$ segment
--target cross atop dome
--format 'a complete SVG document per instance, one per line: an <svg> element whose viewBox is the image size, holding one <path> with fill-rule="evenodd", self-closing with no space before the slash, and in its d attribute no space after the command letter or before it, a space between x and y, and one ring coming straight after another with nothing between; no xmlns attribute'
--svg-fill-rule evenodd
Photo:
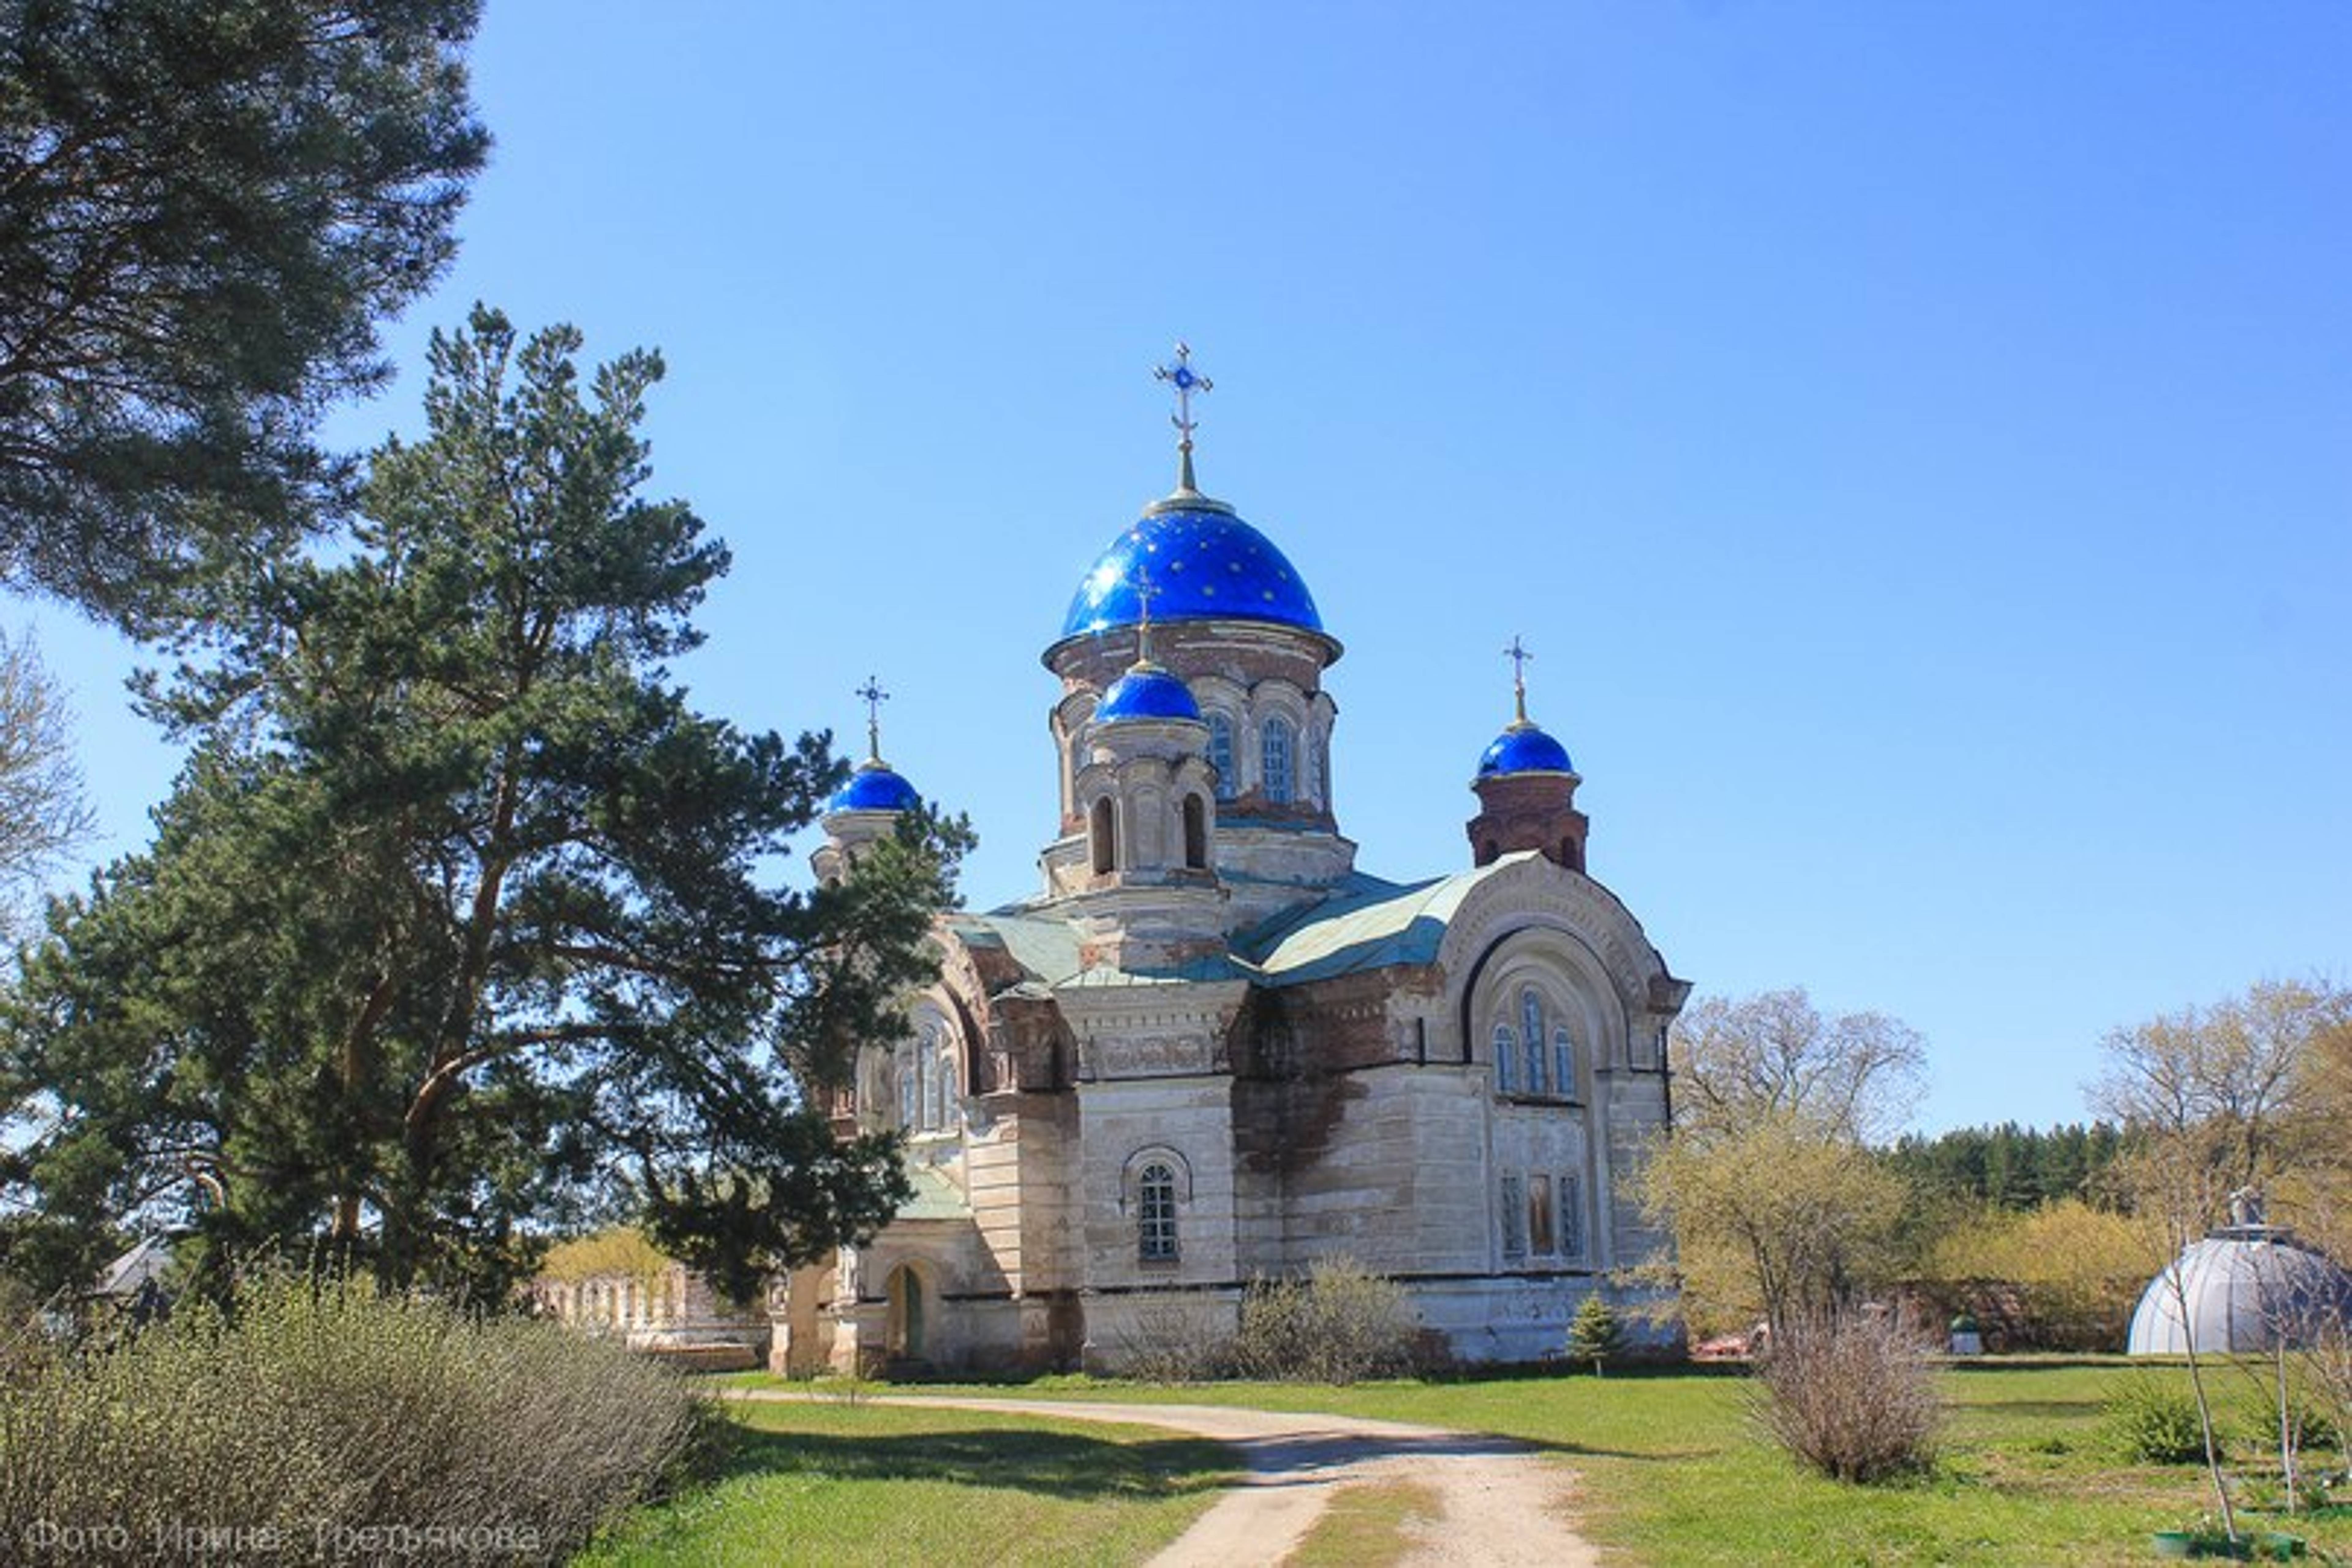
<svg viewBox="0 0 2352 1568"><path fill-rule="evenodd" d="M1132 668L1140 671L1158 668L1149 651L1151 628L1150 605L1163 591L1151 582L1148 567L1139 563L1135 573L1134 595L1138 605L1137 658Z"/></svg>
<svg viewBox="0 0 2352 1568"><path fill-rule="evenodd" d="M1516 633L1511 642L1503 651L1503 655L1512 661L1515 706L1514 728L1528 727L1531 722L1527 712L1524 666L1536 656L1525 648L1519 637Z"/></svg>
<svg viewBox="0 0 2352 1568"><path fill-rule="evenodd" d="M1189 344L1180 340L1175 346L1175 363L1154 367L1155 379L1171 384L1176 392L1178 410L1170 419L1180 433L1180 469L1177 494L1198 493L1192 468L1193 433L1198 422L1192 416L1191 401L1193 393L1206 394L1213 390L1213 382L1191 367Z"/></svg>
<svg viewBox="0 0 2352 1568"><path fill-rule="evenodd" d="M882 762L878 742L878 718L880 704L889 699L890 694L879 687L877 676L869 675L867 681L852 694L865 700L868 710L869 760L877 763Z"/></svg>

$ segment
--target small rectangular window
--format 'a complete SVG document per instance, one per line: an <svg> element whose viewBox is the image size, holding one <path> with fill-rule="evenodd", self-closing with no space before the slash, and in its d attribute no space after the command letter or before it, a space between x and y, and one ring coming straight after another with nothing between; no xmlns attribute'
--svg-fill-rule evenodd
<svg viewBox="0 0 2352 1568"><path fill-rule="evenodd" d="M1519 1259L1526 1256L1528 1245L1527 1222L1528 1218L1522 1178L1514 1173L1500 1177L1500 1201L1503 1233L1503 1253L1506 1258Z"/></svg>
<svg viewBox="0 0 2352 1568"><path fill-rule="evenodd" d="M1531 1251L1538 1256L1552 1256L1555 1252L1551 1179L1544 1173L1530 1176L1528 1183L1528 1224Z"/></svg>

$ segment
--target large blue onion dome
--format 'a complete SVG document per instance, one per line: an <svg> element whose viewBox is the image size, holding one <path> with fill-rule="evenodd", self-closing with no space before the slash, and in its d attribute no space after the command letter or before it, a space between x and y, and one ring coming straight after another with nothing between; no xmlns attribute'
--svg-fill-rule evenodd
<svg viewBox="0 0 2352 1568"><path fill-rule="evenodd" d="M1533 723L1522 721L1512 724L1483 752L1476 774L1480 779L1520 773L1573 773L1573 765L1564 746Z"/></svg>
<svg viewBox="0 0 2352 1568"><path fill-rule="evenodd" d="M1066 616L1062 636L1066 638L1135 624L1143 616L1139 589L1149 582L1151 621L1234 619L1275 623L1323 634L1322 622L1306 584L1279 549L1224 504L1192 492L1181 492L1152 506L1104 552L1080 585Z"/></svg>
<svg viewBox="0 0 2352 1568"><path fill-rule="evenodd" d="M877 758L870 757L859 765L848 782L828 800L827 813L853 811L905 811L919 805L919 795L909 782Z"/></svg>
<svg viewBox="0 0 2352 1568"><path fill-rule="evenodd" d="M1139 663L1132 667L1108 689L1094 712L1097 723L1129 720L1201 721L1201 711L1185 681L1156 664Z"/></svg>

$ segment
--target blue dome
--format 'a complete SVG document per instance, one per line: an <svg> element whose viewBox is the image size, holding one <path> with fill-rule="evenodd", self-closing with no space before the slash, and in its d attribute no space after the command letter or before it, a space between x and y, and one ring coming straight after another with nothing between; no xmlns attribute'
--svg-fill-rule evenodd
<svg viewBox="0 0 2352 1568"><path fill-rule="evenodd" d="M1188 619L1246 619L1297 626L1320 634L1323 627L1310 594L1286 557L1264 536L1217 501L1161 503L1113 542L1083 581L1068 609L1062 633L1066 637L1135 624L1140 617L1137 572L1144 571L1152 588L1151 618L1155 623Z"/></svg>
<svg viewBox="0 0 2352 1568"><path fill-rule="evenodd" d="M1134 719L1200 721L1201 712L1184 680L1158 667L1138 667L1129 669L1106 691L1094 714L1097 722Z"/></svg>
<svg viewBox="0 0 2352 1568"><path fill-rule="evenodd" d="M920 800L918 792L908 780L886 765L871 759L860 765L847 784L833 795L827 805L828 812L860 811L901 811L915 807Z"/></svg>
<svg viewBox="0 0 2352 1568"><path fill-rule="evenodd" d="M1486 748L1480 759L1476 773L1480 778L1529 773L1573 773L1573 765L1563 745L1536 726L1514 724Z"/></svg>

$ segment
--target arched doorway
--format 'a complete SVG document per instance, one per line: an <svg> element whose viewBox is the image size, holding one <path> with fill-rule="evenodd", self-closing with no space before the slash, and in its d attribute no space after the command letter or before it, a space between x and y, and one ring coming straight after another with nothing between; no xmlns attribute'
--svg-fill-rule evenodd
<svg viewBox="0 0 2352 1568"><path fill-rule="evenodd" d="M925 1353L925 1312L921 1279L908 1265L901 1265L892 1270L887 1281L887 1352L892 1359L909 1360L921 1359Z"/></svg>

